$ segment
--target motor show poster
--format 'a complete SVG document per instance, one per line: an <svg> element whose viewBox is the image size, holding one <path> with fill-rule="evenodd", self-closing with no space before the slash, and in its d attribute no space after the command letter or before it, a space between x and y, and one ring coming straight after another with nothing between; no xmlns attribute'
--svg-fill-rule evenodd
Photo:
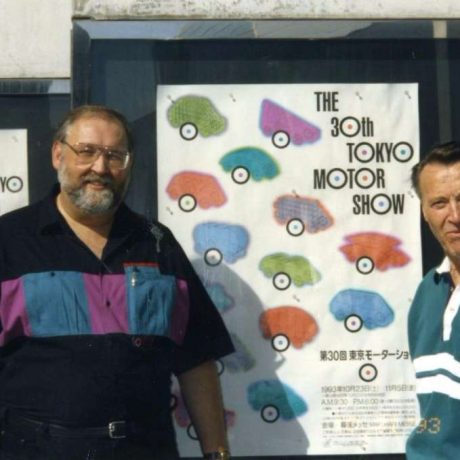
<svg viewBox="0 0 460 460"><path fill-rule="evenodd" d="M158 219L171 227L190 259L225 321L237 351L219 362L225 402L225 413L232 453L236 456L362 454L404 452L405 441L418 416L412 367L409 356L406 334L407 310L422 275L419 202L410 185L410 169L419 159L418 85L414 84L255 84L247 85L159 85L157 95ZM178 390L174 385L173 409L181 455L199 456L199 444Z"/></svg>
<svg viewBox="0 0 460 460"><path fill-rule="evenodd" d="M27 145L27 130L23 129L4 129L0 131L0 144L2 153L0 157L0 215L4 214L17 208L27 205L29 201L28 184Z"/></svg>

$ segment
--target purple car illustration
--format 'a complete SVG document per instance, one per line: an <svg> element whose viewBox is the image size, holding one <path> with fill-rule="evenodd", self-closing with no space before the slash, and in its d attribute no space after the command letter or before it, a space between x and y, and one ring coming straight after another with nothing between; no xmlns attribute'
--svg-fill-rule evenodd
<svg viewBox="0 0 460 460"><path fill-rule="evenodd" d="M262 132L266 136L270 136L275 147L280 148L286 148L291 142L296 145L310 144L319 140L321 136L321 131L318 127L272 101L268 99L262 100L260 122Z"/></svg>

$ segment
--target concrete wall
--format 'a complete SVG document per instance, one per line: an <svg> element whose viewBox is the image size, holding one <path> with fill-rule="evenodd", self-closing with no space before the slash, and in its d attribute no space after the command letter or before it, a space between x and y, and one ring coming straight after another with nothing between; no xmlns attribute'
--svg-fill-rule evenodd
<svg viewBox="0 0 460 460"><path fill-rule="evenodd" d="M349 19L422 18L443 19L460 18L460 2L455 0L257 0L0 0L0 78L70 78L71 51L70 34L72 17L89 17L97 19L139 18L149 18L170 19L174 18L251 19L277 18L282 19Z"/></svg>

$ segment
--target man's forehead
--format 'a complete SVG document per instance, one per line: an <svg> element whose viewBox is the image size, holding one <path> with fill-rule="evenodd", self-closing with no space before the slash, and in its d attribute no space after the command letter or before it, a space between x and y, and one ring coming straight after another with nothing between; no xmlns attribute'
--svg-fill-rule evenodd
<svg viewBox="0 0 460 460"><path fill-rule="evenodd" d="M92 125L96 125L100 122L104 122L108 125L116 126L119 133L119 137L126 141L126 133L124 127L120 121L116 119L106 116L103 114L86 114L73 121L69 126L67 132L68 135L77 134L78 132L92 127Z"/></svg>
<svg viewBox="0 0 460 460"><path fill-rule="evenodd" d="M449 186L453 186L458 180L459 192L460 190L460 161L447 164L439 162L435 162L429 163L421 170L419 178L420 180L420 186L421 192L431 190L440 189L446 185Z"/></svg>

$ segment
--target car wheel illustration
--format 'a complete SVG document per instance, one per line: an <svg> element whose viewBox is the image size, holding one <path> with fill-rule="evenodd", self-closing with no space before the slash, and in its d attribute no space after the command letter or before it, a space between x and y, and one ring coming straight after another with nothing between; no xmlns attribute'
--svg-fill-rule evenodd
<svg viewBox="0 0 460 460"><path fill-rule="evenodd" d="M289 339L286 335L282 334L278 334L273 337L271 341L273 349L279 352L281 352L285 351L289 348L290 344L290 340Z"/></svg>
<svg viewBox="0 0 460 460"><path fill-rule="evenodd" d="M238 184L244 184L249 181L251 175L250 174L249 170L245 167L241 166L236 166L232 171L231 176L234 182Z"/></svg>
<svg viewBox="0 0 460 460"><path fill-rule="evenodd" d="M261 413L261 417L265 422L270 423L274 423L279 418L280 414L279 410L276 406L272 405L265 405L261 410L260 415Z"/></svg>
<svg viewBox="0 0 460 460"><path fill-rule="evenodd" d="M211 266L215 266L219 265L222 261L223 260L223 256L221 252L216 248L210 248L205 252L204 257L205 263Z"/></svg>
<svg viewBox="0 0 460 460"><path fill-rule="evenodd" d="M170 406L170 410L173 411L175 410L178 404L178 399L176 395L172 394L171 393Z"/></svg>
<svg viewBox="0 0 460 460"><path fill-rule="evenodd" d="M283 272L279 272L274 275L273 280L273 284L276 289L280 290L284 290L288 289L291 284L291 279L289 275L287 273Z"/></svg>
<svg viewBox="0 0 460 460"><path fill-rule="evenodd" d="M217 361L216 359L216 367L218 375L222 375L225 369L225 366L222 360L218 359Z"/></svg>
<svg viewBox="0 0 460 460"><path fill-rule="evenodd" d="M196 125L190 122L189 122L182 124L179 131L182 138L189 141L194 139L197 137L198 133L198 129Z"/></svg>
<svg viewBox="0 0 460 460"><path fill-rule="evenodd" d="M358 315L352 314L345 319L344 323L345 327L349 332L353 332L353 333L357 332L361 329L363 325L363 321L362 320Z"/></svg>
<svg viewBox="0 0 460 460"><path fill-rule="evenodd" d="M194 427L193 424L189 424L186 431L187 431L187 435L193 440L198 440L198 436L197 435Z"/></svg>
<svg viewBox="0 0 460 460"><path fill-rule="evenodd" d="M288 233L293 236L299 236L303 233L305 229L305 225L304 224L301 220L297 218L293 218L287 223L286 228Z"/></svg>
<svg viewBox="0 0 460 460"><path fill-rule="evenodd" d="M195 197L193 195L189 194L184 194L179 198L178 203L179 206L182 211L186 212L190 212L194 210L197 206L197 201Z"/></svg>
<svg viewBox="0 0 460 460"><path fill-rule="evenodd" d="M375 265L373 261L370 257L364 256L359 258L356 262L356 268L359 273L364 274L369 274L374 270L375 266Z"/></svg>
<svg viewBox="0 0 460 460"><path fill-rule="evenodd" d="M377 368L372 364L367 363L361 366L359 370L359 376L363 381L367 382L371 382L376 379L376 378L378 374Z"/></svg>
<svg viewBox="0 0 460 460"><path fill-rule="evenodd" d="M290 142L290 137L288 133L284 131L280 130L281 131L276 131L272 136L272 142L276 148L284 148L288 146Z"/></svg>

